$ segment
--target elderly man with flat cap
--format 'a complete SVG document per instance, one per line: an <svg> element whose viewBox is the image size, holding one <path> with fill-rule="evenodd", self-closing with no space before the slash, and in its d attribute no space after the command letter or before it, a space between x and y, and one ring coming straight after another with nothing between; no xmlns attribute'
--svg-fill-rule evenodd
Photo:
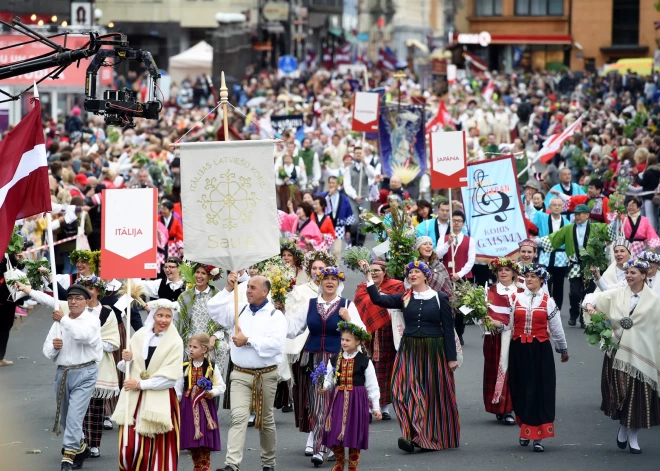
<svg viewBox="0 0 660 471"><path fill-rule="evenodd" d="M103 345L101 337L101 324L98 316L87 310L87 301L91 299L91 293L82 285L71 285L67 291L67 301L69 313L65 316L61 310L54 310L52 317L54 322L43 345L43 354L57 365L57 369L55 385L57 406L55 424L52 432L59 434L61 421L64 431L61 470L65 471L81 468L84 460L89 456L90 451L84 440L83 423L96 383L98 372L98 366L103 354Z"/></svg>
<svg viewBox="0 0 660 471"><path fill-rule="evenodd" d="M256 276L248 279L246 296L249 303L239 303L239 325L235 327L235 312L233 291L238 284L238 274L232 271L228 276L228 280L226 288L214 296L207 305L209 315L216 323L232 330L231 360L234 368L230 376L229 389L231 408L231 423L228 433L227 452L225 466L221 471L239 471L242 462L246 432L251 411L256 412L255 427L260 433L262 471L271 471L275 470L276 450L276 431L273 411L278 379L278 365L282 362L287 332L287 322L282 312L276 309L267 298L271 288L269 280L263 276Z"/></svg>

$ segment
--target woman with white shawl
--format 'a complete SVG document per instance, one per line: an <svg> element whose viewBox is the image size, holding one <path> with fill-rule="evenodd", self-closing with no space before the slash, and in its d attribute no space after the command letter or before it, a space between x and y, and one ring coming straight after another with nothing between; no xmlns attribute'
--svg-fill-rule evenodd
<svg viewBox="0 0 660 471"><path fill-rule="evenodd" d="M630 242L624 238L618 238L613 245L613 251L615 263L612 263L601 276L598 269L594 267L591 268L596 286L595 293L600 292L619 287L623 287L627 286L626 279L626 271L624 267L625 263L629 261L631 257L631 249Z"/></svg>
<svg viewBox="0 0 660 471"><path fill-rule="evenodd" d="M604 358L601 382L602 403L601 410L611 419L619 421L620 427L617 436L617 445L621 450L628 446L632 454L642 454L638 439L639 429L660 425L660 403L658 383L660 379L658 361L660 361L660 324L657 320L657 308L659 299L645 283L650 263L637 259L625 263L627 286L587 295L583 303L586 323L591 324L591 316L599 312L604 313L611 323L612 341L617 344L617 348L607 350Z"/></svg>
<svg viewBox="0 0 660 471"><path fill-rule="evenodd" d="M136 332L130 340L130 345L122 353L123 360L116 367L126 373L126 362L131 362L130 372L126 377L116 410L112 418L119 424L120 447L119 454L119 469L135 471L173 471L177 469L179 449L179 436L180 422L179 405L175 389L176 381L182 376L183 342L172 321L177 304L170 301L161 299L149 303L150 314L142 329ZM122 440L123 429L129 425L127 446ZM125 419L127 406L130 419L127 425Z"/></svg>

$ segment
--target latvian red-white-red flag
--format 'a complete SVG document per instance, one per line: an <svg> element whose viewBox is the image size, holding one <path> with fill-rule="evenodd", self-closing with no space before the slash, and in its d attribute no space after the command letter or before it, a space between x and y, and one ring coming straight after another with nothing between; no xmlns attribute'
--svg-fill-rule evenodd
<svg viewBox="0 0 660 471"><path fill-rule="evenodd" d="M491 79L486 86L482 91L482 96L485 101L489 103L492 102L495 89L495 86L493 80Z"/></svg>
<svg viewBox="0 0 660 471"><path fill-rule="evenodd" d="M335 66L350 64L352 63L351 50L351 44L346 41L336 47L335 52Z"/></svg>
<svg viewBox="0 0 660 471"><path fill-rule="evenodd" d="M554 134L544 141L537 157L543 163L549 162L552 158L561 148L564 142L575 133L576 130L581 129L582 121L582 116L562 132L557 134Z"/></svg>
<svg viewBox="0 0 660 471"><path fill-rule="evenodd" d="M36 98L34 107L0 143L0 254L4 254L9 243L16 220L28 217L37 214L51 211L51 204L48 175L48 169L41 113L40 102Z"/></svg>
<svg viewBox="0 0 660 471"><path fill-rule="evenodd" d="M333 70L334 66L334 64L332 52L331 48L325 45L322 49L322 67L326 69L327 70Z"/></svg>

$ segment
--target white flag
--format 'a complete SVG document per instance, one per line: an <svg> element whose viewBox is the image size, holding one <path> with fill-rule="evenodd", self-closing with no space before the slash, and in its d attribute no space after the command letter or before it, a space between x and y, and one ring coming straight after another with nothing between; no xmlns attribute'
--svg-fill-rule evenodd
<svg viewBox="0 0 660 471"><path fill-rule="evenodd" d="M192 261L209 264L230 270L241 270L280 253L279 228L277 215L275 178L273 170L274 142L270 140L256 141L221 141L181 144L181 188L184 235L184 257Z"/></svg>

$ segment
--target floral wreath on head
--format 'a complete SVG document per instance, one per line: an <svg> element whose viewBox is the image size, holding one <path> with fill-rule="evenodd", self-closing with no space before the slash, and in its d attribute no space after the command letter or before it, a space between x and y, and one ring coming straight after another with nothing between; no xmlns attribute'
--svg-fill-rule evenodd
<svg viewBox="0 0 660 471"><path fill-rule="evenodd" d="M409 272L413 269L417 269L423 272L427 280L431 278L433 273L425 263L418 260L406 264L405 269L405 275L407 279Z"/></svg>
<svg viewBox="0 0 660 471"><path fill-rule="evenodd" d="M82 261L87 262L90 266L92 272L95 273L98 271L98 266L100 259L101 255L101 251L79 250L73 250L69 256L71 263L75 265L78 261Z"/></svg>
<svg viewBox="0 0 660 471"><path fill-rule="evenodd" d="M530 273L534 274L545 282L550 278L550 275L544 266L534 263L530 264L524 265L521 268L520 273L523 277Z"/></svg>
<svg viewBox="0 0 660 471"><path fill-rule="evenodd" d="M510 259L505 257L497 258L490 261L489 265L490 271L496 274L499 268L509 268L516 273L520 273L521 267L520 269L520 264Z"/></svg>
<svg viewBox="0 0 660 471"><path fill-rule="evenodd" d="M300 249L296 243L293 239L280 239L280 255L286 250L292 253L294 257L297 266L302 266L305 260L305 255Z"/></svg>
<svg viewBox="0 0 660 471"><path fill-rule="evenodd" d="M645 251L641 253L636 257L640 260L645 261L651 263L660 264L660 255L650 251Z"/></svg>
<svg viewBox="0 0 660 471"><path fill-rule="evenodd" d="M650 268L650 264L648 261L637 258L638 259L630 260L628 261L623 264L623 269L626 270L632 268L636 268L642 270L649 270Z"/></svg>
<svg viewBox="0 0 660 471"><path fill-rule="evenodd" d="M107 288L107 284L99 277L95 275L89 276L82 276L78 277L74 284L80 285L89 288L94 288L98 289L99 293L98 299L102 299L105 296Z"/></svg>
<svg viewBox="0 0 660 471"><path fill-rule="evenodd" d="M306 254L304 260L303 266L307 274L311 277L311 272L312 266L315 261L321 261L325 263L326 267L337 266L337 261L335 257L327 252L322 250L318 251L311 251Z"/></svg>
<svg viewBox="0 0 660 471"><path fill-rule="evenodd" d="M366 342L371 340L372 336L365 330L359 326L351 322L347 321L340 321L337 325L337 330L341 332L349 332L362 342Z"/></svg>
<svg viewBox="0 0 660 471"><path fill-rule="evenodd" d="M327 267L320 270L316 278L317 282L319 282L331 276L337 277L341 282L345 281L345 274L340 270L336 267L332 266L333 267Z"/></svg>
<svg viewBox="0 0 660 471"><path fill-rule="evenodd" d="M222 272L219 268L214 266L201 263L193 262L194 271L201 267L205 269L209 274L211 280L216 281L222 277Z"/></svg>
<svg viewBox="0 0 660 471"><path fill-rule="evenodd" d="M157 310L162 308L169 309L173 312L178 312L180 306L178 302L174 301L169 301L171 300L160 298L162 299L153 300L147 303L151 311L156 312Z"/></svg>

